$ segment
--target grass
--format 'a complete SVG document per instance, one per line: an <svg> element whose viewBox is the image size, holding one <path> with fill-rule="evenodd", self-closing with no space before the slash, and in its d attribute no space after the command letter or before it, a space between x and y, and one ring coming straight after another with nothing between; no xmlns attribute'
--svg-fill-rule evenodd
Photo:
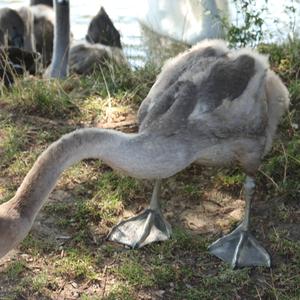
<svg viewBox="0 0 300 300"><path fill-rule="evenodd" d="M77 250L77 249L70 248L65 250L64 257L55 263L55 272L57 275L69 278L69 280L81 280L85 279L89 280L93 280L97 278L97 274L94 270L95 258L89 253L84 253L81 249Z"/></svg>
<svg viewBox="0 0 300 300"><path fill-rule="evenodd" d="M10 264L5 273L9 279L14 279L20 275L25 269L25 262L21 260L20 261L16 261Z"/></svg>
<svg viewBox="0 0 300 300"><path fill-rule="evenodd" d="M151 275L149 276L146 271L143 265L136 259L134 259L134 257L130 255L130 257L121 262L119 266L115 269L115 274L123 280L127 282L130 286L137 287L143 287L145 288L153 286L154 282L154 281Z"/></svg>
<svg viewBox="0 0 300 300"><path fill-rule="evenodd" d="M102 299L107 300L133 300L135 299L133 290L129 287L126 285L122 284L118 284L114 286L107 296Z"/></svg>
<svg viewBox="0 0 300 300"><path fill-rule="evenodd" d="M212 169L193 165L164 182L162 189L163 209L173 228L172 239L166 242L153 244L138 250L130 250L104 240L106 234L119 220L139 212L148 204L152 189L152 183L121 176L99 161L86 160L72 167L63 174L49 200L39 215L34 228L22 243L13 259L0 266L0 299L80 299L84 300L145 299L300 299L299 278L300 257L299 212L300 145L299 140L300 106L298 69L300 61L300 43L284 45L260 45L259 50L270 55L271 66L282 77L289 89L292 102L289 113L283 118L272 150L265 159L258 175L256 200L254 204L253 228L258 239L272 254L273 268L248 268L234 270L208 253L207 246L224 232L232 229L240 219L231 217L237 213L241 201L244 176L239 169ZM36 78L25 78L17 82L11 90L3 89L0 98L0 202L10 199L37 157L49 144L65 133L80 127L113 124L127 120L131 114L135 115L139 105L148 92L159 70L148 65L137 70L112 68L84 77L73 76L65 81L47 81ZM191 225L193 213L202 222ZM120 127L125 131L131 131L127 126Z"/></svg>
<svg viewBox="0 0 300 300"><path fill-rule="evenodd" d="M46 116L52 118L63 118L72 113L77 108L73 104L68 93L68 82L37 80L31 78L26 80L20 81L10 89L6 89L2 97L7 100L5 102L9 105L11 109L19 113L36 114L40 116Z"/></svg>
<svg viewBox="0 0 300 300"><path fill-rule="evenodd" d="M10 164L15 157L16 155L28 141L27 138L26 133L28 130L28 128L20 127L15 126L13 123L8 120L4 120L6 121L1 122L0 128L2 138L0 142L0 146L2 155L2 165L4 166Z"/></svg>

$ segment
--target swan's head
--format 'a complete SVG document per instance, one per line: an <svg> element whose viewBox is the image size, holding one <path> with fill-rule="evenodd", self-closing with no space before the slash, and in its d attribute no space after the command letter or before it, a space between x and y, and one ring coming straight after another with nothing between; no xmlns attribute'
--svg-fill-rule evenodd
<svg viewBox="0 0 300 300"><path fill-rule="evenodd" d="M13 208L10 201L1 205L0 206L0 258L7 254L11 250L15 247L25 238L29 231L31 226L29 220L21 217L19 213Z"/></svg>
<svg viewBox="0 0 300 300"><path fill-rule="evenodd" d="M98 13L91 21L89 25L88 32L86 36L86 40L90 43L94 44L97 43L107 46L117 47L121 49L122 48L121 43L121 39L119 31L115 27L113 23L106 12L102 6Z"/></svg>

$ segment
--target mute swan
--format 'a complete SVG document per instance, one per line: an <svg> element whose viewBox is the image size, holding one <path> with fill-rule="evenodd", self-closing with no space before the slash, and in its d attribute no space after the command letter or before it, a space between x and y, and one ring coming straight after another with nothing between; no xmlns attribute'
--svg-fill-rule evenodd
<svg viewBox="0 0 300 300"><path fill-rule="evenodd" d="M34 33L36 46L36 50L42 55L43 66L46 67L50 64L53 52L54 28L55 17L54 10L50 7L46 5L38 4L40 5L35 5L30 7L31 10L34 16Z"/></svg>
<svg viewBox="0 0 300 300"><path fill-rule="evenodd" d="M33 30L33 15L29 7L22 7L16 11L10 8L4 8L0 9L0 27L3 37L1 44L6 47L9 46L21 48L27 51L35 52L35 44Z"/></svg>
<svg viewBox="0 0 300 300"><path fill-rule="evenodd" d="M0 28L4 35L4 42L5 42L4 46L11 46L20 48L24 48L24 37L26 28L23 20L16 10L14 10L10 8L4 8L0 9Z"/></svg>
<svg viewBox="0 0 300 300"><path fill-rule="evenodd" d="M69 59L70 71L80 74L88 74L94 71L94 70L111 62L120 65L127 65L127 61L123 52L120 39L120 34L102 6L97 14L97 15L93 17L89 25L85 43L81 41L73 43L70 49L70 57Z"/></svg>
<svg viewBox="0 0 300 300"><path fill-rule="evenodd" d="M3 81L5 86L11 86L14 82L16 76L23 75L27 71L34 76L39 70L39 65L40 57L38 53L34 52L27 51L16 47L5 47L0 49L0 75L1 81Z"/></svg>
<svg viewBox="0 0 300 300"><path fill-rule="evenodd" d="M147 0L139 3L146 4L145 7L141 8L138 18L139 22L157 34L191 45L195 44L201 40L208 38L225 38L225 32L222 22L222 18L229 16L228 1L224 0L179 0L175 1L169 0Z"/></svg>
<svg viewBox="0 0 300 300"><path fill-rule="evenodd" d="M13 198L0 206L0 258L14 247L27 235L37 215L62 172L77 161L88 158L99 158L111 167L120 170L133 177L157 180L149 209L140 215L122 222L111 230L109 239L130 245L132 247L140 247L152 242L169 238L171 231L169 224L165 221L159 208L159 188L161 179L174 175L194 162L211 166L218 166L239 164L247 175L245 185L246 208L244 221L234 232L220 239L210 247L210 252L237 267L246 266L270 266L270 256L258 243L249 230L251 200L255 185L254 177L263 157L271 147L272 141L279 119L287 108L289 101L287 90L279 78L269 68L266 57L249 50L228 50L223 41L214 40L202 42L167 63L138 111L139 133L127 134L112 130L98 129L83 129L72 132L62 137L42 153L26 177Z"/></svg>
<svg viewBox="0 0 300 300"><path fill-rule="evenodd" d="M113 62L126 65L127 63L126 59L121 48L120 35L113 25L113 24L106 12L102 7L96 16L91 21L86 38L92 42L74 42L70 47L70 12L69 1L57 1L54 2L55 14L55 20L54 49L52 56L51 64L47 69L45 73L45 77L55 77L62 78L67 76L68 70L80 74L86 74L90 73L96 68L104 65L109 62ZM105 45L98 43L102 41ZM39 5L35 7L41 7Z"/></svg>
<svg viewBox="0 0 300 300"><path fill-rule="evenodd" d="M35 52L36 50L35 44L34 29L34 17L32 12L30 8L28 7L21 7L18 11L19 14L23 20L25 26L24 39L24 49L28 51Z"/></svg>
<svg viewBox="0 0 300 300"><path fill-rule="evenodd" d="M103 7L101 7L98 13L92 19L89 25L87 34L86 39L89 43L94 44L98 43L103 45L115 47L122 48L120 38L120 34L116 28Z"/></svg>
<svg viewBox="0 0 300 300"><path fill-rule="evenodd" d="M1 45L0 52L0 73L1 79L7 87L13 84L15 76L23 74L26 70L33 74L37 72L39 56L35 51L35 46L33 32L33 16L29 8L23 7L17 11L9 8L4 8L0 9L0 41Z"/></svg>

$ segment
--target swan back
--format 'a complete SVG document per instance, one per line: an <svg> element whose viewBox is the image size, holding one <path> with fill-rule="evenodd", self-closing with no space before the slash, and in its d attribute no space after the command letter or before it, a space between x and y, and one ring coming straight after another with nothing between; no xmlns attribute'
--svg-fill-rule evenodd
<svg viewBox="0 0 300 300"><path fill-rule="evenodd" d="M19 14L23 20L25 25L24 42L24 49L28 51L36 51L34 33L34 17L32 12L30 8L28 7L21 7L18 11Z"/></svg>
<svg viewBox="0 0 300 300"><path fill-rule="evenodd" d="M110 47L99 44L92 44L85 42L82 42L75 44L70 48L69 63L70 67L70 71L79 74L89 74L98 69L108 64L113 63L120 65L122 64L127 65L127 61L123 53L122 49L115 47Z"/></svg>
<svg viewBox="0 0 300 300"><path fill-rule="evenodd" d="M247 138L258 141L261 146L257 150L257 157L262 157L270 145L277 125L281 116L288 106L289 100L287 90L276 75L270 71L266 57L250 50L230 50L226 48L224 42L217 40L213 41L205 41L195 46L188 51L167 62L156 82L141 105L138 115L140 126L140 132L155 132L161 136L178 135L178 143L184 139L186 143L190 143L191 147L200 141L203 147L211 143L220 144L225 141Z"/></svg>
<svg viewBox="0 0 300 300"><path fill-rule="evenodd" d="M34 16L34 34L36 46L36 50L42 55L43 66L45 67L49 65L51 61L53 51L54 29L55 15L53 9L50 7L45 5L39 4L40 5L35 5L30 8Z"/></svg>
<svg viewBox="0 0 300 300"><path fill-rule="evenodd" d="M0 9L0 28L4 35L4 46L12 46L22 48L24 47L24 35L26 30L24 22L18 12L12 9L8 8L4 8Z"/></svg>
<svg viewBox="0 0 300 300"><path fill-rule="evenodd" d="M186 78L190 80L189 76L194 76L194 74L203 74L207 71L209 66L213 63L220 57L226 56L229 51L224 41L220 40L205 40L192 48L168 60L163 67L161 73L159 74L155 83L150 90L146 98L141 105L138 112L138 120L141 128L143 128L142 124L146 116L155 104L161 106L163 102L161 99L166 92L171 93L170 89L174 89L174 84L182 79ZM156 114L152 112L151 114Z"/></svg>

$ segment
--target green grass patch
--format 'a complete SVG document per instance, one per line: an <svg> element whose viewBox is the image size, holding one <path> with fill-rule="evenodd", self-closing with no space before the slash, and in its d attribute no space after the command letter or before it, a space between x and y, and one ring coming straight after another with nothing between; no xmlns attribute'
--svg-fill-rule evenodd
<svg viewBox="0 0 300 300"><path fill-rule="evenodd" d="M24 127L17 126L13 123L9 121L4 122L0 122L0 127L1 137L0 141L1 159L1 167L4 167L10 164L15 158L18 153L24 149L24 147L28 142L28 136L26 133L28 128Z"/></svg>
<svg viewBox="0 0 300 300"><path fill-rule="evenodd" d="M145 266L143 266L141 262L140 262L132 256L129 257L131 258L125 258L118 267L114 269L114 273L123 280L127 282L128 282L128 284L132 286L143 287L150 287L154 285L154 280L153 275L149 274L146 270Z"/></svg>
<svg viewBox="0 0 300 300"><path fill-rule="evenodd" d="M1 95L1 100L9 104L12 110L22 113L32 114L49 118L65 118L71 114L77 114L78 110L72 101L68 93L64 88L67 83L56 80L44 80L33 78L20 81L11 88Z"/></svg>
<svg viewBox="0 0 300 300"><path fill-rule="evenodd" d="M56 250L57 246L57 244L52 240L48 237L48 239L44 239L43 237L37 237L31 234L29 234L23 241L21 244L21 250L24 251L33 256L43 255Z"/></svg>
<svg viewBox="0 0 300 300"><path fill-rule="evenodd" d="M75 280L94 280L98 276L95 270L95 259L91 253L84 252L83 249L68 248L65 252L64 258L58 259L55 263L55 274L62 276L66 276L70 279Z"/></svg>
<svg viewBox="0 0 300 300"><path fill-rule="evenodd" d="M24 260L19 260L12 262L5 271L7 277L11 280L17 280L20 275L24 272L26 264Z"/></svg>
<svg viewBox="0 0 300 300"><path fill-rule="evenodd" d="M113 225L117 220L117 218L123 210L124 206L124 203L129 202L134 198L139 191L140 187L137 180L127 177L121 176L111 171L108 171L90 181L85 188L89 190L88 197L86 195L86 189L85 191L83 196L76 200L75 204L76 210L75 208L74 218L81 228L85 228L87 223L91 221L95 223L99 222L103 220L108 224ZM82 186L78 188L82 189Z"/></svg>
<svg viewBox="0 0 300 300"><path fill-rule="evenodd" d="M103 300L133 300L137 299L134 295L134 294L131 287L127 286L128 285L117 283L119 284L114 285L114 286L107 296L104 297Z"/></svg>

